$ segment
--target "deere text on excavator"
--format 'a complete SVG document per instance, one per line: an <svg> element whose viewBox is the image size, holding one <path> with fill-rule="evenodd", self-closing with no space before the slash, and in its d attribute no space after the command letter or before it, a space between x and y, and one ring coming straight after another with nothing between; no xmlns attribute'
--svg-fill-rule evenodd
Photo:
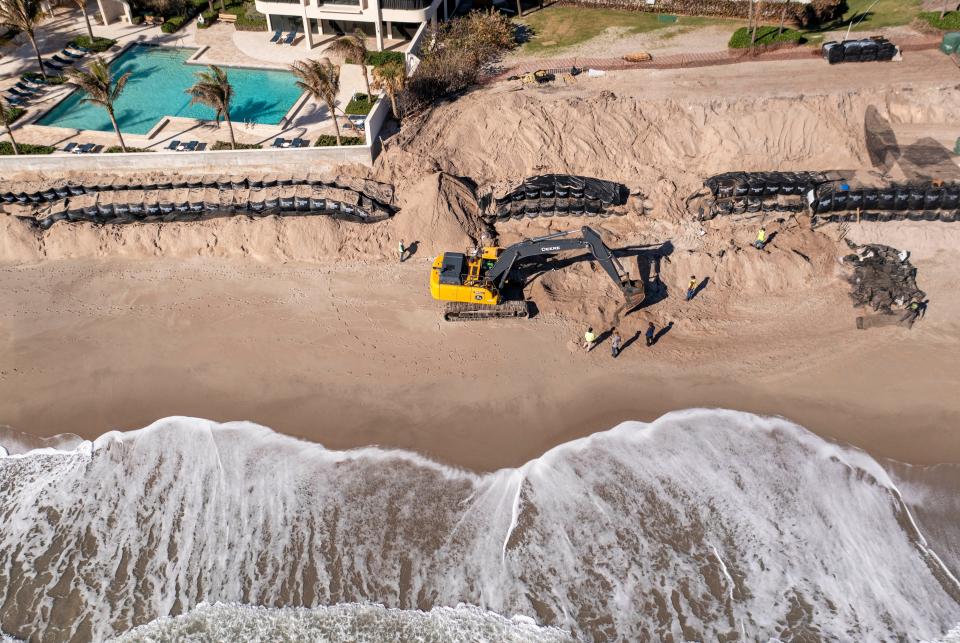
<svg viewBox="0 0 960 643"><path fill-rule="evenodd" d="M537 238L523 240L506 248L484 247L470 253L447 252L437 257L433 263L430 278L431 295L438 300L448 302L443 317L446 321L528 317L527 301L504 300L503 291L518 263L527 258L550 255L572 250L588 250L622 292L629 307L633 308L641 303L644 297L644 288L631 280L614 254L603 242L599 234L589 227L583 226L576 237L571 237L576 231L561 232Z"/></svg>

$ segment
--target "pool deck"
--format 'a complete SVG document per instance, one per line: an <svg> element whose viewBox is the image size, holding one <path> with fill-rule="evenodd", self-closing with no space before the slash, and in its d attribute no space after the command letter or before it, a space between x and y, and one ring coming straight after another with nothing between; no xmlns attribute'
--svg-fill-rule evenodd
<svg viewBox="0 0 960 643"><path fill-rule="evenodd" d="M103 55L110 60L132 42L177 47L204 48L195 61L199 65L215 64L285 70L295 60L325 57L326 40L308 52L301 46L286 46L269 43L270 34L265 32L238 32L230 24L218 23L207 29L198 29L194 20L174 34L165 34L157 27L116 23L107 26L93 25L95 35L117 39L117 45ZM334 125L326 105L302 95L280 125L234 123L236 142L269 146L275 138L303 138L312 142L321 134L334 134ZM72 89L62 86L49 89L25 106L28 111L15 125L14 132L18 142L54 146L61 149L70 142L108 146L118 145L115 133L42 126L32 123L64 98ZM127 147L157 150L164 148L174 140L203 142L210 146L219 141L230 141L226 125L183 118L168 118L162 127L155 126L147 135L123 134ZM61 8L39 28L41 53L46 58L60 51L69 40L87 32L79 11ZM39 70L30 42L21 35L3 50L0 60L0 90L5 90L14 85L25 72ZM356 92L366 92L360 65L341 65L341 84L336 106L342 110ZM343 136L356 134L341 113L337 118ZM387 48L402 51L406 42L386 41ZM8 140L4 132L0 140Z"/></svg>

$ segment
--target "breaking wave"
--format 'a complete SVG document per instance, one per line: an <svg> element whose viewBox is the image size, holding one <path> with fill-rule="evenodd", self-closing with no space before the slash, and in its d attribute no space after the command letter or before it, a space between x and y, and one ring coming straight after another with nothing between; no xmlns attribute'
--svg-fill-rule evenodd
<svg viewBox="0 0 960 643"><path fill-rule="evenodd" d="M561 629L586 640L823 639L868 640L941 638L960 621L960 584L926 543L891 478L875 460L860 451L830 444L788 421L729 411L692 410L669 414L648 425L632 422L558 447L519 468L478 475L448 467L408 452L371 448L335 452L244 422L221 424L190 418L168 418L139 431L110 433L65 452L47 448L0 459L0 630L31 641L102 640L166 616L187 615L151 624L144 636L183 624L213 628L231 611L251 627L286 627L293 622L329 628L332 616L349 620L352 610L372 623L407 622L412 627L440 627L458 614L478 627L539 627L544 636L561 636ZM261 610L236 604L283 608L312 607L320 610ZM501 620L487 612L522 617Z"/></svg>

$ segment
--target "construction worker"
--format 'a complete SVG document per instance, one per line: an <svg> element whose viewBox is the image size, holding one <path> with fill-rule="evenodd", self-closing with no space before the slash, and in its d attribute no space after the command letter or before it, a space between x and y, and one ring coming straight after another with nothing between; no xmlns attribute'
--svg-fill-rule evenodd
<svg viewBox="0 0 960 643"><path fill-rule="evenodd" d="M756 240L754 246L759 250L763 250L766 244L767 240L767 236L766 232L765 227L761 226L758 232Z"/></svg>
<svg viewBox="0 0 960 643"><path fill-rule="evenodd" d="M912 327L915 321L920 318L925 311L926 307L926 303L921 301L914 301L910 303L900 321L902 322L907 321L908 327Z"/></svg>
<svg viewBox="0 0 960 643"><path fill-rule="evenodd" d="M622 338L616 330L615 328L612 333L611 340L611 354L614 359L619 355L622 347Z"/></svg>
<svg viewBox="0 0 960 643"><path fill-rule="evenodd" d="M645 334L646 340L646 346L649 347L653 345L655 337L655 326L651 321L648 326Z"/></svg>
<svg viewBox="0 0 960 643"><path fill-rule="evenodd" d="M583 345L588 353L593 348L597 338L597 336L595 335L592 327L588 327L587 331L584 334L584 345Z"/></svg>
<svg viewBox="0 0 960 643"><path fill-rule="evenodd" d="M696 290L697 285L697 281L695 276L691 276L686 295L686 300L689 301L694 297Z"/></svg>
<svg viewBox="0 0 960 643"><path fill-rule="evenodd" d="M406 248L402 240L400 240L399 243L398 247L399 255L399 260L401 263L404 261L404 257L406 252Z"/></svg>

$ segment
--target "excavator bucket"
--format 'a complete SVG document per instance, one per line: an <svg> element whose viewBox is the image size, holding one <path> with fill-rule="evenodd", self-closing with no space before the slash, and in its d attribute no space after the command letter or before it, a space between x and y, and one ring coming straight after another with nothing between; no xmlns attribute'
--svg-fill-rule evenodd
<svg viewBox="0 0 960 643"><path fill-rule="evenodd" d="M624 301L626 305L625 309L629 311L642 303L645 298L645 291L642 284L635 281L629 281L623 284Z"/></svg>

